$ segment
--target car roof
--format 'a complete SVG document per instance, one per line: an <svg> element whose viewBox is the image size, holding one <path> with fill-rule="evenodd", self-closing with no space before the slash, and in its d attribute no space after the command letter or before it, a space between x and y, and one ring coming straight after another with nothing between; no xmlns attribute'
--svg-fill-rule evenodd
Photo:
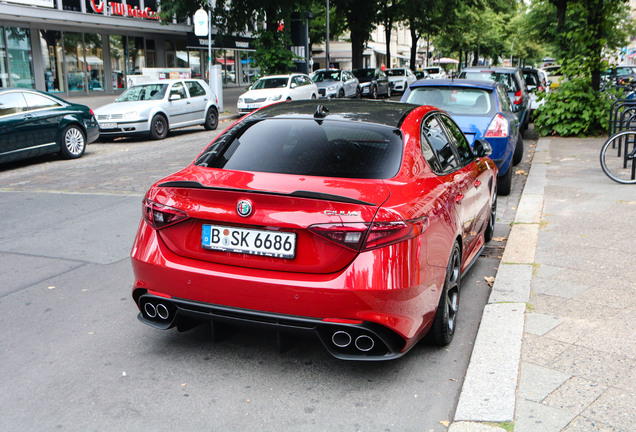
<svg viewBox="0 0 636 432"><path fill-rule="evenodd" d="M289 118L310 119L318 121L329 120L355 121L357 122L379 124L399 128L405 117L413 110L419 107L418 105L397 102L360 100L327 100L319 102L315 100L300 100L273 104L255 112L249 116L249 120L260 120L268 118Z"/></svg>
<svg viewBox="0 0 636 432"><path fill-rule="evenodd" d="M465 79L427 79L417 81L410 85L410 88L423 87L442 87L440 86L450 87L477 88L487 90L492 90L496 87L498 83L493 81L484 81Z"/></svg>
<svg viewBox="0 0 636 432"><path fill-rule="evenodd" d="M143 85L166 84L185 81L193 81L202 82L206 83L203 80L194 78L179 78L175 79L158 79L141 82L138 83L132 86L133 87Z"/></svg>
<svg viewBox="0 0 636 432"><path fill-rule="evenodd" d="M470 66L472 67L464 68L463 71L473 71L490 72L509 73L513 73L518 70L521 70L517 67L505 67L499 66L495 67L475 66Z"/></svg>

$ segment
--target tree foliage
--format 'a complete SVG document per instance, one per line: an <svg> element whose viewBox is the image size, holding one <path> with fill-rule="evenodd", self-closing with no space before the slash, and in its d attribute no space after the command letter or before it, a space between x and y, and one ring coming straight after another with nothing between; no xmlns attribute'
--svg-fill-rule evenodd
<svg viewBox="0 0 636 432"><path fill-rule="evenodd" d="M544 33L535 35L550 45L568 80L562 83L557 90L547 95L545 104L538 110L535 125L542 134L577 135L596 133L605 130L609 113L609 97L600 91L601 72L609 66L605 56L625 43L627 35L634 30L628 15L628 0L552 0L548 2L541 0L535 0L528 19L542 29Z"/></svg>

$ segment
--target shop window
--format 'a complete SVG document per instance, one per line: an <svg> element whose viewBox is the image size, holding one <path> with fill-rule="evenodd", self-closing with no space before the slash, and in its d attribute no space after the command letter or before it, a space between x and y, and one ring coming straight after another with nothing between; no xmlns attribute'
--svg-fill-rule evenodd
<svg viewBox="0 0 636 432"><path fill-rule="evenodd" d="M81 12L81 0L62 0L62 6L63 10L68 11L72 11Z"/></svg>
<svg viewBox="0 0 636 432"><path fill-rule="evenodd" d="M144 9L149 7L152 11L158 11L158 4L157 0L144 0Z"/></svg>
<svg viewBox="0 0 636 432"><path fill-rule="evenodd" d="M44 70L45 91L50 92L65 92L65 84L63 70L63 65L64 59L62 43L62 36L60 31L48 30L40 30L40 41L43 60Z"/></svg>
<svg viewBox="0 0 636 432"><path fill-rule="evenodd" d="M255 67L253 57L251 56L252 52L240 51L241 67L242 75L241 85L247 85L251 84L255 82L260 73L260 68Z"/></svg>
<svg viewBox="0 0 636 432"><path fill-rule="evenodd" d="M5 43L5 37L4 35L5 31L3 27L0 27L0 87L10 87L8 70L7 67L7 57Z"/></svg>
<svg viewBox="0 0 636 432"><path fill-rule="evenodd" d="M153 39L146 39L146 67L151 68L155 68L157 64L156 59L156 50L155 45L156 47L155 40Z"/></svg>
<svg viewBox="0 0 636 432"><path fill-rule="evenodd" d="M125 65L124 44L124 40L123 36L115 35L109 35L111 63L113 88L115 90L125 88Z"/></svg>
<svg viewBox="0 0 636 432"><path fill-rule="evenodd" d="M179 68L189 68L188 52L186 49L186 44L185 40L177 40L176 43L176 62L177 62L176 66Z"/></svg>
<svg viewBox="0 0 636 432"><path fill-rule="evenodd" d="M72 92L77 91L86 91L85 76L85 67L83 51L83 42L82 33L76 33L66 32L64 35L64 57L66 68L66 73L68 90Z"/></svg>
<svg viewBox="0 0 636 432"><path fill-rule="evenodd" d="M191 78L202 78L201 57L201 51L197 50L188 50L189 67L191 71Z"/></svg>
<svg viewBox="0 0 636 432"><path fill-rule="evenodd" d="M104 63L103 58L102 37L100 34L90 33L84 33L85 51L85 55L88 78L88 89L94 91L104 91L105 89Z"/></svg>
<svg viewBox="0 0 636 432"><path fill-rule="evenodd" d="M126 4L132 7L132 8L136 7L139 9L141 8L141 4L139 0L126 0Z"/></svg>
<svg viewBox="0 0 636 432"><path fill-rule="evenodd" d="M28 88L34 88L34 83L33 60L32 56L30 30L25 28L9 27L5 28L7 42L8 64L8 71L10 71L10 86Z"/></svg>
<svg viewBox="0 0 636 432"><path fill-rule="evenodd" d="M215 52L215 63L222 65L222 76L224 85L231 85L236 83L236 77L235 60L234 51L226 50L220 50Z"/></svg>
<svg viewBox="0 0 636 432"><path fill-rule="evenodd" d="M164 46L166 58L166 67L171 68L176 67L177 62L176 61L176 57L175 48L172 42L173 41L165 40L164 42Z"/></svg>
<svg viewBox="0 0 636 432"><path fill-rule="evenodd" d="M128 48L127 65L127 75L142 74L142 69L146 67L145 60L145 56L144 41L143 37L128 37L127 50Z"/></svg>

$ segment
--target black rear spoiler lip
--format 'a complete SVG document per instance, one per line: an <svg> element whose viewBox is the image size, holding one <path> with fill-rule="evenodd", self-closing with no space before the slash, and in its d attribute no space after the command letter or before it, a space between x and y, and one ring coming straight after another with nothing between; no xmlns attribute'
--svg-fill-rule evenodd
<svg viewBox="0 0 636 432"><path fill-rule="evenodd" d="M372 206L376 206L376 204L363 201L352 198L339 195L308 191L301 190L288 193L265 191L241 189L207 186L195 181L170 181L159 184L158 187L186 188L191 189L199 189L246 193L281 196L289 196L294 197L338 202L352 204Z"/></svg>

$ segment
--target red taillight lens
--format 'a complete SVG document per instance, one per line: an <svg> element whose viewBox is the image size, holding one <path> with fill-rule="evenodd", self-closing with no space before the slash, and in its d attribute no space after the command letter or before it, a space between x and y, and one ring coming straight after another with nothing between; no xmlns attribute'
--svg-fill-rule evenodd
<svg viewBox="0 0 636 432"><path fill-rule="evenodd" d="M516 105L521 104L523 101L523 95L521 90L519 90L519 91L515 93L513 103Z"/></svg>
<svg viewBox="0 0 636 432"><path fill-rule="evenodd" d="M508 131L509 123L507 119L503 116L501 114L497 114L493 119L490 124L486 132L485 136L486 138L490 137L494 138L507 137L508 135Z"/></svg>
<svg viewBox="0 0 636 432"><path fill-rule="evenodd" d="M428 218L425 216L414 220L386 222L362 223L322 224L312 225L308 229L312 232L335 243L355 251L363 251L375 249L416 237L426 231L428 227Z"/></svg>
<svg viewBox="0 0 636 432"><path fill-rule="evenodd" d="M157 230L175 224L184 220L188 219L188 215L185 211L160 204L148 199L144 199L142 204L143 212L143 216L147 223L153 228Z"/></svg>

